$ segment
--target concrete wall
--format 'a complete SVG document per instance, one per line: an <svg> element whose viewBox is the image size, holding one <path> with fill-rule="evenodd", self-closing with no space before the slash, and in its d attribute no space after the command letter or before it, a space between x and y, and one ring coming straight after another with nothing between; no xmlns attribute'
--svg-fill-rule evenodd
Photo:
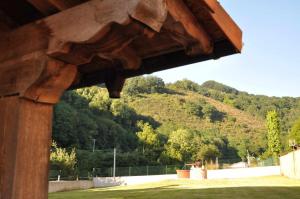
<svg viewBox="0 0 300 199"><path fill-rule="evenodd" d="M280 175L280 167L278 166L271 166L269 167L264 167L244 168L231 169L213 170L208 170L207 175L207 179L228 179L241 178L258 177L269 176Z"/></svg>
<svg viewBox="0 0 300 199"><path fill-rule="evenodd" d="M290 153L284 156L280 157L280 160L281 174L287 177L296 179L300 179L300 150L298 150Z"/></svg>
<svg viewBox="0 0 300 199"><path fill-rule="evenodd" d="M82 189L86 189L93 188L94 186L93 181L50 181L49 183L49 187L48 191L49 193L62 191L75 190Z"/></svg>
<svg viewBox="0 0 300 199"><path fill-rule="evenodd" d="M177 179L177 175L153 175L151 176L139 176L119 177L114 178L110 177L101 177L95 178L93 179L95 188L96 187L106 187L110 186L127 185L134 185L148 183L157 182L167 180L172 180Z"/></svg>
<svg viewBox="0 0 300 199"><path fill-rule="evenodd" d="M104 187L116 186L123 185L134 185L148 183L157 182L167 180L173 180L177 179L177 175L155 175L151 176L141 176L119 177L114 178L110 177L98 177L93 179L93 181L62 181L58 182L54 181L49 183L49 192L54 192L70 190L95 188ZM256 177L269 176L280 175L280 166L272 166L270 167L243 168L232 169L214 170L208 170L207 175L207 179L226 179L241 178Z"/></svg>

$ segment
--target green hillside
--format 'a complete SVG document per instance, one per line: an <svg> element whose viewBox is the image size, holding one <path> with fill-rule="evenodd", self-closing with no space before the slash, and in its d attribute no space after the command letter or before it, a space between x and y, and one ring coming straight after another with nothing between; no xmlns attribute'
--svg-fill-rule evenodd
<svg viewBox="0 0 300 199"><path fill-rule="evenodd" d="M213 160L217 157L224 160L234 161L245 159L249 154L255 157L266 157L267 147L267 140L266 115L268 111L277 111L280 118L282 146L281 152L289 150L288 146L289 132L296 121L300 116L300 98L286 97L282 98L252 95L213 81L209 81L201 85L188 80L181 80L171 84L165 84L162 79L152 76L130 78L126 83L122 94L122 98L118 100L109 99L108 94L105 88L98 86L70 91L65 93L60 103L55 107L53 127L53 139L59 147L70 149L76 147L78 161L77 166L81 169L89 170L95 167L110 165L112 160L111 149L117 147L119 153L118 164L122 166L142 165L173 164L193 161L197 159ZM300 138L297 125L292 135ZM91 153L94 140L96 153Z"/></svg>
<svg viewBox="0 0 300 199"><path fill-rule="evenodd" d="M215 129L221 134L227 136L233 145L243 142L249 142L249 146L254 144L257 145L257 151L261 147L265 147L264 142L266 131L265 122L263 118L259 118L230 106L194 92L186 91L180 91L180 93L172 94L145 94L138 97L130 98L128 101L125 97L126 102L131 107L139 114L151 117L162 125L161 128L165 130L164 126L174 126L177 128L185 128L195 130L205 131ZM189 113L186 105L190 103L197 103L202 101L202 104L209 104L216 108L224 116L217 121L212 121L204 117L200 117L194 114Z"/></svg>

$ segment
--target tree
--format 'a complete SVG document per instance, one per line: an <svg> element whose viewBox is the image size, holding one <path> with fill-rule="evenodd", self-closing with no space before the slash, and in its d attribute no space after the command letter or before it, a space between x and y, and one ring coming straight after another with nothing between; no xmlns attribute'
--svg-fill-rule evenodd
<svg viewBox="0 0 300 199"><path fill-rule="evenodd" d="M208 160L213 160L217 158L215 157L220 157L221 155L221 154L217 146L215 145L210 144L208 145L203 145L200 150L197 154L195 159Z"/></svg>
<svg viewBox="0 0 300 199"><path fill-rule="evenodd" d="M129 107L128 105L123 102L119 100L113 100L111 104L110 110L114 117L113 119L119 123L120 124L128 128L128 129L133 127L135 124L137 116L133 108Z"/></svg>
<svg viewBox="0 0 300 199"><path fill-rule="evenodd" d="M144 152L151 149L159 147L160 144L159 139L160 141L159 136L157 132L155 132L151 125L149 123L145 123L141 121L139 121L137 125L142 130L138 132L137 131L137 136L142 147L142 151Z"/></svg>
<svg viewBox="0 0 300 199"><path fill-rule="evenodd" d="M169 87L173 89L176 89L188 91L192 91L196 92L199 91L200 87L200 85L192 81L187 79L183 79L183 80L176 81L176 82L172 84L171 83Z"/></svg>
<svg viewBox="0 0 300 199"><path fill-rule="evenodd" d="M166 150L165 152L168 157L172 159L180 162L184 162L191 161L192 157L200 147L201 143L198 138L200 137L195 137L195 136L194 132L184 129L179 129L175 131L174 131L170 134L168 142L166 146Z"/></svg>
<svg viewBox="0 0 300 199"><path fill-rule="evenodd" d="M128 95L132 96L143 93L149 94L152 93L161 93L165 91L165 84L163 80L161 78L153 76L139 76L141 77L137 77L131 78L127 80L123 89L123 92Z"/></svg>
<svg viewBox="0 0 300 199"><path fill-rule="evenodd" d="M238 94L239 92L239 91L233 88L217 82L212 80L204 82L201 86L209 89L213 89L219 91L227 93Z"/></svg>
<svg viewBox="0 0 300 199"><path fill-rule="evenodd" d="M185 103L184 107L187 112L189 115L193 115L197 116L201 118L203 115L202 108L203 110L202 105L201 103L188 102L186 103Z"/></svg>
<svg viewBox="0 0 300 199"><path fill-rule="evenodd" d="M61 170L63 175L67 175L69 176L73 174L74 174L75 168L75 166L77 162L75 150L74 147L69 154L66 150L66 149L58 147L56 143L54 141L52 144L52 151L50 155L50 158L51 166L58 170Z"/></svg>
<svg viewBox="0 0 300 199"><path fill-rule="evenodd" d="M142 153L149 161L150 162L159 162L159 158L163 150L162 136L155 131L152 126L148 123L144 123L143 121L139 121L137 125L142 130L136 133L139 140L140 147L139 148L141 149Z"/></svg>
<svg viewBox="0 0 300 199"><path fill-rule="evenodd" d="M300 142L300 118L293 124L289 137L290 139L294 139L297 145L298 144L299 146Z"/></svg>
<svg viewBox="0 0 300 199"><path fill-rule="evenodd" d="M281 150L280 135L280 124L278 116L278 114L274 109L273 111L269 111L267 114L267 118L268 140L268 149L270 153L276 157L278 157Z"/></svg>
<svg viewBox="0 0 300 199"><path fill-rule="evenodd" d="M53 139L61 146L65 147L76 146L80 143L78 143L76 124L77 118L77 112L73 107L63 101L61 102L55 106L54 110L53 129Z"/></svg>
<svg viewBox="0 0 300 199"><path fill-rule="evenodd" d="M207 105L204 105L202 111L206 119L209 121L215 122L216 121L222 121L225 115L224 113L220 112L213 106L209 104L205 104Z"/></svg>

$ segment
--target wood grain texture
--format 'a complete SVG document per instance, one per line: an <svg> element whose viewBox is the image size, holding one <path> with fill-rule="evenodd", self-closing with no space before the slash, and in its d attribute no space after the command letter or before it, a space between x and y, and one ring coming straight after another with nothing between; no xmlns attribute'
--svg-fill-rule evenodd
<svg viewBox="0 0 300 199"><path fill-rule="evenodd" d="M64 90L66 90L73 82L77 74L77 67L73 65L67 64L57 60L54 60L46 56L44 52L38 52L27 55L15 60L11 60L0 64L0 97L13 95L17 94L28 99L38 102L48 103L53 104L57 103Z"/></svg>
<svg viewBox="0 0 300 199"><path fill-rule="evenodd" d="M25 91L22 93L20 93L22 97L38 102L53 104L57 104L59 100L64 91L72 84L76 77L77 73L77 67L73 65L68 64L55 60L51 59L47 61L46 66L39 78Z"/></svg>
<svg viewBox="0 0 300 199"><path fill-rule="evenodd" d="M52 105L42 104L23 99L17 97L0 98L0 137L2 138L0 141L1 145L0 152L0 199L46 199L48 195L48 172L51 134L52 112Z"/></svg>

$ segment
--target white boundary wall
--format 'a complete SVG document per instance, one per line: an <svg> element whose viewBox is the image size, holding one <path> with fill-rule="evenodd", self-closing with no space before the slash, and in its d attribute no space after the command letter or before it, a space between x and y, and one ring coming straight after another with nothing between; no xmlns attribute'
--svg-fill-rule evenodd
<svg viewBox="0 0 300 199"><path fill-rule="evenodd" d="M115 177L117 178L109 177L98 177L93 179L95 188L96 187L106 187L110 186L127 185L133 185L149 183L162 181L167 180L173 180L177 179L177 175L175 174L173 175L159 175L143 176L139 176L119 177Z"/></svg>
<svg viewBox="0 0 300 199"><path fill-rule="evenodd" d="M119 177L114 178L112 177L101 177L93 178L93 181L62 181L58 182L54 181L49 183L49 192L67 191L68 190L84 189L115 186L124 185L135 185L140 184L157 182L167 180L173 180L177 179L177 175L154 175L152 176L141 176ZM213 170L208 170L207 175L208 179L224 179L245 178L254 177L273 176L280 175L280 166L271 166L269 167L242 168L231 169Z"/></svg>
<svg viewBox="0 0 300 199"><path fill-rule="evenodd" d="M254 177L273 176L280 175L280 167L278 166L271 166L267 167L263 167L243 168L230 169L214 170L208 170L207 174L207 178L210 179L226 179L245 178Z"/></svg>
<svg viewBox="0 0 300 199"><path fill-rule="evenodd" d="M280 157L281 173L283 175L287 177L296 179L300 179L300 150L298 150L290 153L284 156Z"/></svg>
<svg viewBox="0 0 300 199"><path fill-rule="evenodd" d="M87 189L94 188L94 186L93 181L83 181L79 180L81 181L50 181L49 184L48 192L50 193L54 192L67 191L72 190Z"/></svg>

